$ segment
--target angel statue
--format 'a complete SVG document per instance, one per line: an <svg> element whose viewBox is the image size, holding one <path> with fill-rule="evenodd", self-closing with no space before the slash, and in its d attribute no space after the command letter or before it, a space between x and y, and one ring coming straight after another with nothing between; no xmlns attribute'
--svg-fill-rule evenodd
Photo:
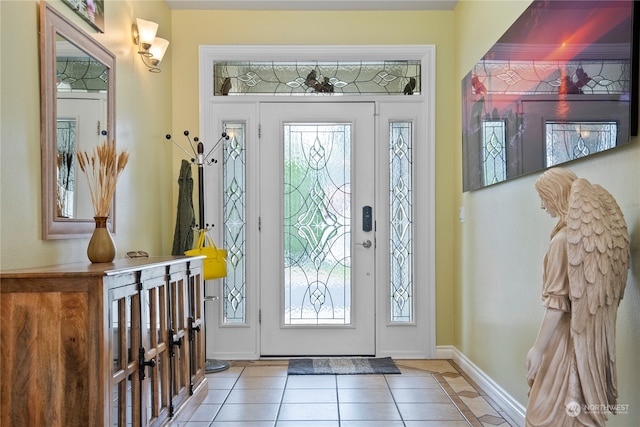
<svg viewBox="0 0 640 427"><path fill-rule="evenodd" d="M558 217L544 261L542 300L546 310L537 338L526 359L527 381L530 388L526 419L526 427L605 426L608 412L616 413L618 392L617 387L615 341L617 310L625 289L629 259L629 238L624 217L614 198L603 188L577 176L571 171L561 168L552 168L543 173L534 184L543 207L552 218Z"/></svg>

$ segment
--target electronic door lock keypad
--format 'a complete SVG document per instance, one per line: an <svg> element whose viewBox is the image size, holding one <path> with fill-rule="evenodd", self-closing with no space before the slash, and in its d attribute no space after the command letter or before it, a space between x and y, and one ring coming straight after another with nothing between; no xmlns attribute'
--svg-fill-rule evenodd
<svg viewBox="0 0 640 427"><path fill-rule="evenodd" d="M372 223L373 225L372 216L372 207L370 206L364 206L362 209L362 229L364 232L368 232L372 231Z"/></svg>

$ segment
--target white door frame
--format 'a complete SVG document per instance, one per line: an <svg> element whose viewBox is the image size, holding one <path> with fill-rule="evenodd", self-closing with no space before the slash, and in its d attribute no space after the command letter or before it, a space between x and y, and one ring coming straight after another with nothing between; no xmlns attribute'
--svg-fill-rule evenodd
<svg viewBox="0 0 640 427"><path fill-rule="evenodd" d="M415 119L415 199L414 246L415 256L414 281L416 322L412 324L392 324L389 320L388 288L377 285L376 304L376 356L402 358L435 358L436 317L435 306L435 45L312 46L308 45L213 45L199 47L200 93L200 139L206 143L205 152L220 138L222 120L240 120L234 112L245 111L243 119L247 125L247 138L256 142L251 152L247 154L248 173L252 175L259 154L257 112L258 103L273 100L280 102L306 102L371 101L376 103L377 124L376 139L387 136L389 120ZM408 97L390 96L297 97L254 95L214 97L213 61L266 60L290 61L311 60L358 60L420 60L422 64L421 94ZM246 322L241 325L225 325L218 328L211 327L212 322L222 323L221 303L206 302L206 358L231 360L251 360L260 358L258 306L259 296L258 291L259 266L257 244L249 246L248 257L253 257L247 268L247 295ZM222 191L205 187L205 202L206 222L213 222L210 217L222 218ZM259 239L257 210L259 205L257 194L247 199L247 239ZM207 295L222 296L220 280L206 282ZM409 117L400 107L404 104L419 104L417 117ZM385 275L388 268L378 261L377 274L378 280ZM222 242L222 227L215 227L214 234L216 241ZM384 200L389 194L376 194L376 200ZM217 341L234 344L224 346L216 345ZM412 342L411 348L405 348L406 342ZM208 168L205 173L214 174Z"/></svg>

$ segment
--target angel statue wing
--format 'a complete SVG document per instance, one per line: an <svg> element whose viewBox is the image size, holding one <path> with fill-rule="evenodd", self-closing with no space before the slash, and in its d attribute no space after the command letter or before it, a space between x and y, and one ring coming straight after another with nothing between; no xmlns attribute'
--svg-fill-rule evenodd
<svg viewBox="0 0 640 427"><path fill-rule="evenodd" d="M577 369L585 405L590 408L600 408L589 412L596 425L604 426L607 418L605 408L611 409L614 413L618 395L617 390L615 337L617 310L625 289L629 259L629 238L623 214L612 195L599 185L593 185L585 179L577 179L573 183L569 200L569 209L567 217L567 238L568 270L571 305L571 332L575 350Z"/></svg>

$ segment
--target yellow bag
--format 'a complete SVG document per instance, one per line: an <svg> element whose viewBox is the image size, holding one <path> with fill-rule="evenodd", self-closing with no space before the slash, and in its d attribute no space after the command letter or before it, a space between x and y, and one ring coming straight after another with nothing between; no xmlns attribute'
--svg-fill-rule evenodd
<svg viewBox="0 0 640 427"><path fill-rule="evenodd" d="M206 230L200 230L198 244L197 248L185 252L185 255L190 256L207 256L203 261L203 275L205 280L208 280L226 277L227 273L226 263L227 251L224 249L218 249L212 239L209 238L206 234ZM209 246L205 246L205 238L207 245Z"/></svg>

